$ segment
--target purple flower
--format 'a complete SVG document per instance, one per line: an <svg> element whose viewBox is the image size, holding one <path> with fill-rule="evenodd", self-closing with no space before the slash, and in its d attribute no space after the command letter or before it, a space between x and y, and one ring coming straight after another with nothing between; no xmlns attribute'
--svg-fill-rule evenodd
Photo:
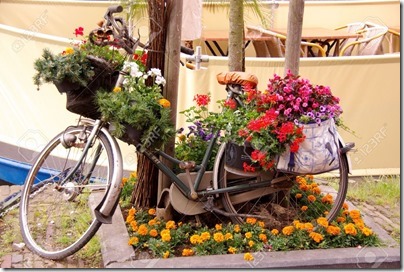
<svg viewBox="0 0 404 272"><path fill-rule="evenodd" d="M319 124L323 121L319 118L316 118L315 120L317 124Z"/></svg>

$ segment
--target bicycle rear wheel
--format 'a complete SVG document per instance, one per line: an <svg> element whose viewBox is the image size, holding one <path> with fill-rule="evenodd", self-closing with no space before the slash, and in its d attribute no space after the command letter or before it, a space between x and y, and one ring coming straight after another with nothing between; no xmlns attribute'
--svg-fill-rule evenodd
<svg viewBox="0 0 404 272"><path fill-rule="evenodd" d="M37 158L27 176L22 193L20 207L20 225L23 238L29 249L43 257L56 260L64 258L78 251L94 236L101 224L94 216L93 211L89 205L90 201L100 202L108 190L113 173L113 154L111 144L101 130L95 137L88 151L80 161L88 137L91 132L92 127L70 127L50 141ZM69 140L69 147L65 147L62 143L62 137Z"/></svg>
<svg viewBox="0 0 404 272"><path fill-rule="evenodd" d="M233 216L229 216L234 223L241 224L249 217L254 217L264 222L267 228L275 228L280 229L296 220L307 222L313 221L319 217L326 217L329 222L335 219L344 204L348 185L348 165L346 153L340 156L340 165L338 170L319 175L296 176L280 173L267 173L268 186L263 188L241 190L234 192L228 192L221 194L222 203L225 210ZM265 178L262 174L255 177L247 177L242 174L235 174L233 170L226 169L225 162L225 153L223 152L219 165L218 178L218 184L219 188L228 188L234 186L247 184L253 184Z"/></svg>

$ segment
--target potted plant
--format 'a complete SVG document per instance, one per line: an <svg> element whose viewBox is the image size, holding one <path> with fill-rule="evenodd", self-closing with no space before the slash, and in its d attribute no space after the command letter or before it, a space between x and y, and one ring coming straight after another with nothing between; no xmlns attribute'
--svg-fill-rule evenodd
<svg viewBox="0 0 404 272"><path fill-rule="evenodd" d="M67 97L67 109L73 112L93 118L98 118L97 108L94 102L94 96L95 92L102 88L110 91L114 86L118 76L118 71L122 67L125 57L117 47L101 46L93 43L88 37L80 41L72 41L71 47L67 47L64 51L54 54L48 48L43 49L42 56L34 62L34 67L36 72L33 78L35 84L38 88L44 83L53 83L61 93L66 93ZM76 36L83 36L83 28L80 27L75 29Z"/></svg>
<svg viewBox="0 0 404 272"><path fill-rule="evenodd" d="M170 114L170 102L161 95L161 89L166 83L159 69L153 68L147 71L142 58L135 54L135 59L129 62L125 62L123 69L125 73L123 82L121 87L115 87L112 92L97 92L96 99L99 111L105 120L111 123L114 128L112 134L128 143L136 145L141 144L139 147L156 148L160 147L175 135L175 131ZM147 83L150 79L151 83Z"/></svg>

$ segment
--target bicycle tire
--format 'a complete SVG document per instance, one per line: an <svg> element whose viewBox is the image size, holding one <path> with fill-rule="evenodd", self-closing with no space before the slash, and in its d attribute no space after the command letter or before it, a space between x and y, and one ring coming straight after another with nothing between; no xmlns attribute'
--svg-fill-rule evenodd
<svg viewBox="0 0 404 272"><path fill-rule="evenodd" d="M271 174L275 177L284 175L285 179L277 185L272 185L267 188L254 189L255 193L251 193L251 189L240 191L234 193L228 192L221 194L221 198L223 206L227 213L232 214L231 219L235 224L242 224L246 222L246 218L251 217L255 217L265 223L266 227L280 229L296 220L315 222L318 217L323 217L327 218L328 222L332 222L337 216L341 210L345 201L348 185L348 161L346 153L340 156L340 165L338 170L320 175L307 175L311 178L312 177L320 191L320 193L317 188L315 193L309 188L301 194L300 184L296 182L296 176L279 173L280 172ZM225 155L224 151L220 160L217 179L219 188L226 188L231 186L248 182L255 183L254 179L249 178L232 174L225 170ZM333 200L332 204L322 202L322 197L329 194L333 196ZM311 202L307 201L308 195L314 195L317 201ZM240 200L242 194L244 197L250 193L248 200ZM306 211L301 210L302 205L308 206ZM297 199L296 194L297 190L302 196ZM275 187L273 193L267 189L271 187ZM227 178L230 174L233 178Z"/></svg>
<svg viewBox="0 0 404 272"><path fill-rule="evenodd" d="M90 198L99 193L98 197L91 201L98 203L102 200L111 184L111 178L113 174L113 163L115 159L112 150L111 144L105 134L101 130L96 134L88 151L76 171L73 172L76 162L82 153L85 144L83 135L90 135L92 127L77 126L68 128L51 140L38 156L27 176L22 192L20 206L20 226L23 239L30 250L45 258L55 260L62 259L75 253L88 243L102 224L95 217L89 205ZM66 149L62 144L61 139L65 135L76 136L75 144ZM71 178L61 186L59 184L68 174L72 174Z"/></svg>

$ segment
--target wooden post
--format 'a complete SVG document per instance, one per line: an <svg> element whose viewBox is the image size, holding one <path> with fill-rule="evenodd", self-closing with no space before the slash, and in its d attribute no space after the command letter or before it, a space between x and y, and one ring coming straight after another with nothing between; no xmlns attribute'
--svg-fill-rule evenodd
<svg viewBox="0 0 404 272"><path fill-rule="evenodd" d="M166 0L167 10L166 16L167 20L165 59L165 65L164 74L167 83L163 91L163 96L171 102L171 119L175 126L176 124L177 101L179 78L180 59L181 37L182 14L183 6L183 0ZM169 187L170 183L166 176L160 173L159 177L158 196L159 198L163 189ZM165 152L170 155L174 155L175 139L166 144ZM168 161L164 160L164 162L168 164Z"/></svg>
<svg viewBox="0 0 404 272"><path fill-rule="evenodd" d="M303 20L304 8L304 0L290 0L289 3L288 21L287 32L286 46L285 63L285 68L284 72L286 76L286 74L289 69L293 74L298 75L299 73L300 47Z"/></svg>

